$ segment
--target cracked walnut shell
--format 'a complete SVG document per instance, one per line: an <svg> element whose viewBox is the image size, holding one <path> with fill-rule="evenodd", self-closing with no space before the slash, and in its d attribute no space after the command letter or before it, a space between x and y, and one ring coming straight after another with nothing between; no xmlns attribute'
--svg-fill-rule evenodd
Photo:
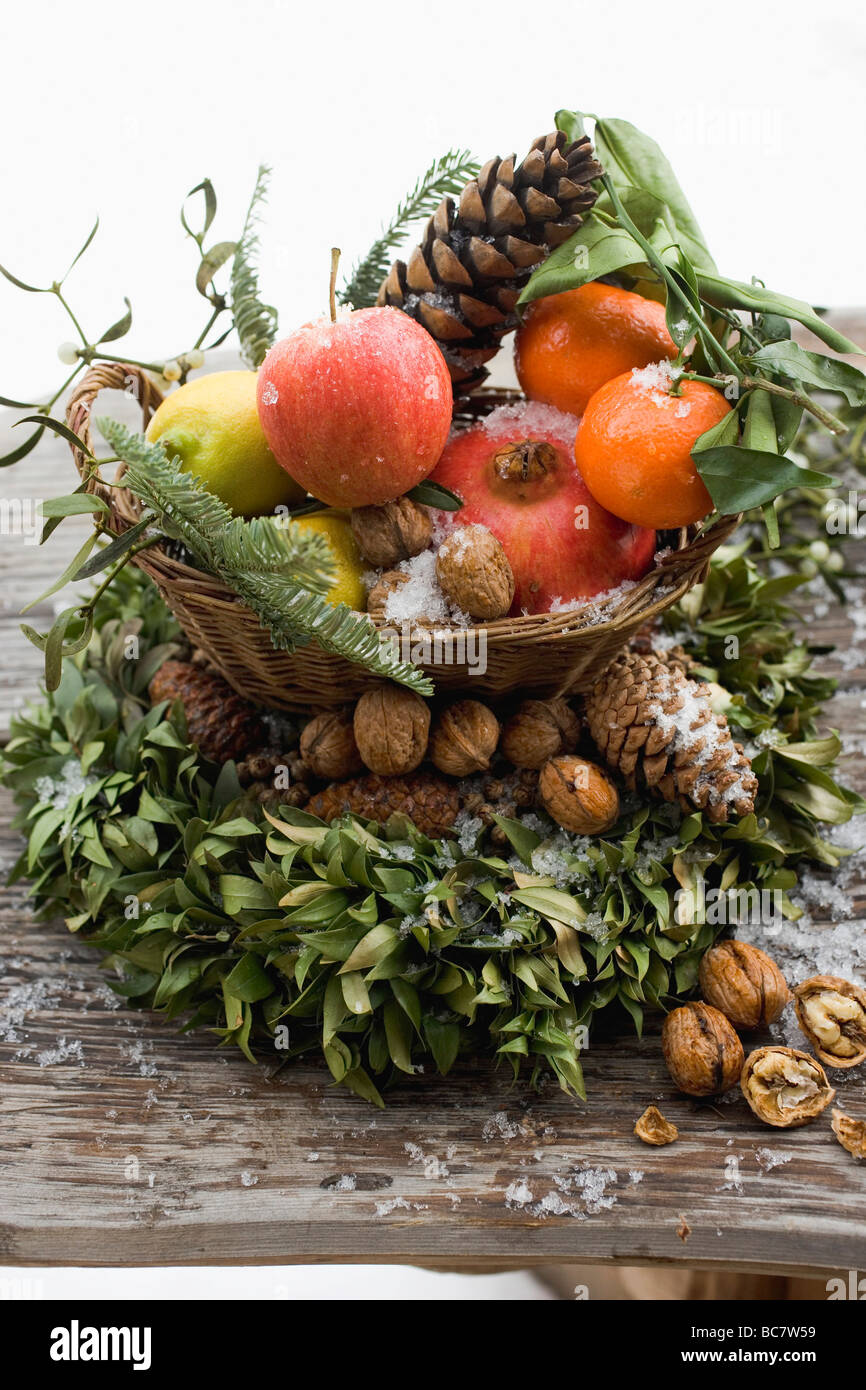
<svg viewBox="0 0 866 1390"><path fill-rule="evenodd" d="M662 1046L665 1060L673 1080L681 1091L694 1096L708 1096L722 1093L736 1085L742 1070L744 1053L741 1042L728 1019L717 1009L704 1003L692 1002L674 1009L666 1017L662 1031Z"/></svg>
<svg viewBox="0 0 866 1390"><path fill-rule="evenodd" d="M300 754L304 764L315 776L327 781L342 780L361 772L363 765L355 739L352 715L344 711L327 711L316 716L305 725L300 737Z"/></svg>
<svg viewBox="0 0 866 1390"><path fill-rule="evenodd" d="M426 549L432 538L432 522L428 511L404 495L386 504L355 508L351 514L351 528L359 549L366 560L378 569L388 569Z"/></svg>
<svg viewBox="0 0 866 1390"><path fill-rule="evenodd" d="M678 1129L674 1124L665 1119L656 1106L650 1105L635 1123L634 1130L635 1135L648 1145L661 1146L674 1142L678 1137Z"/></svg>
<svg viewBox="0 0 866 1390"><path fill-rule="evenodd" d="M516 767L540 769L547 760L560 754L573 752L579 740L581 725L578 717L564 698L556 697L548 700L525 700L507 722L503 730L500 746L501 754Z"/></svg>
<svg viewBox="0 0 866 1390"><path fill-rule="evenodd" d="M403 775L416 769L426 755L430 722L430 709L421 697L403 686L387 685L366 691L359 699L354 713L354 736L363 764L373 772L383 776Z"/></svg>
<svg viewBox="0 0 866 1390"><path fill-rule="evenodd" d="M866 1158L866 1121L853 1119L837 1108L832 1111L831 1127L840 1145L856 1158L861 1159Z"/></svg>
<svg viewBox="0 0 866 1390"><path fill-rule="evenodd" d="M819 975L802 982L794 990L795 1009L800 1026L821 1062L838 1069L847 1069L866 1061L866 992L855 984L838 977Z"/></svg>
<svg viewBox="0 0 866 1390"><path fill-rule="evenodd" d="M442 710L435 722L429 742L429 757L439 771L454 777L465 777L488 769L499 740L500 724L489 707L478 701L467 699L458 701Z"/></svg>
<svg viewBox="0 0 866 1390"><path fill-rule="evenodd" d="M791 996L787 983L775 962L758 948L738 940L725 940L705 952L699 967L699 981L705 1001L718 1009L738 1028L749 1030L768 1026L779 1018Z"/></svg>
<svg viewBox="0 0 866 1390"><path fill-rule="evenodd" d="M478 620L491 621L504 617L510 609L514 596L515 582L512 570L501 543L485 526L470 524L456 528L440 546L437 553L436 570L439 584L447 600L461 611Z"/></svg>
<svg viewBox="0 0 866 1390"><path fill-rule="evenodd" d="M549 759L542 768L539 778L539 795L548 814L565 829L580 835L596 835L608 830L616 821L619 815L619 797L616 787L605 771L597 765L575 756L567 755Z"/></svg>
<svg viewBox="0 0 866 1390"><path fill-rule="evenodd" d="M781 1128L799 1127L807 1123L825 1109L836 1095L819 1062L809 1054L787 1047L775 1046L758 1048L750 1054L743 1068L740 1082L743 1095L756 1116L768 1125Z"/></svg>

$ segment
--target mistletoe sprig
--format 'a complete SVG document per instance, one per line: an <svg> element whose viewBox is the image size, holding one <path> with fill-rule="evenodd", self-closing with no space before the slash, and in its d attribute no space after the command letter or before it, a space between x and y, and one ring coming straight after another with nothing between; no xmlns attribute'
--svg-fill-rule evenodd
<svg viewBox="0 0 866 1390"><path fill-rule="evenodd" d="M866 376L851 364L803 349L791 341L790 321L800 322L837 353L860 353L860 348L822 320L808 304L767 289L758 279L747 285L720 275L696 220L668 162L654 141L625 121L593 117L596 151L605 171L597 184L600 196L576 233L535 270L521 296L522 304L612 275L628 286L665 299L668 331L680 351L673 367L672 393L684 379L704 381L723 391L732 404L728 416L698 439L691 454L718 512L734 513L762 506L771 546L780 541L773 500L791 488L828 486L833 480L826 473L800 465L788 455L805 410L833 433L843 434L846 425L812 396L815 389L840 393L853 408L866 405ZM556 125L574 139L584 134L585 113L559 111Z"/></svg>

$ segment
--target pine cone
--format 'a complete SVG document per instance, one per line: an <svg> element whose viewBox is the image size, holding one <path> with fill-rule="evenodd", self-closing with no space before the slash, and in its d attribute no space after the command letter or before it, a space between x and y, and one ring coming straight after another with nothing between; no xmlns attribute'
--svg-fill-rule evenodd
<svg viewBox="0 0 866 1390"><path fill-rule="evenodd" d="M459 810L459 798L456 784L432 774L424 772L405 776L387 777L371 774L333 784L315 795L306 808L313 814L328 822L348 812L358 818L385 822L393 813L403 813L424 833L436 839L450 832Z"/></svg>
<svg viewBox="0 0 866 1390"><path fill-rule="evenodd" d="M265 740L264 728L254 707L235 693L222 678L199 664L170 660L162 665L150 683L149 694L153 705L165 700L181 699L186 715L189 737L205 757L217 763L242 758L244 754L261 747Z"/></svg>
<svg viewBox="0 0 866 1390"><path fill-rule="evenodd" d="M515 169L515 156L491 159L464 189L457 208L451 198L444 199L427 224L422 242L413 252L407 265L397 259L380 291L378 304L398 307L421 323L437 340L455 384L463 391L473 390L488 376L483 364L496 354L501 338L516 327L515 308L519 294L534 267L544 260L549 251L568 239L582 223L581 214L594 205L597 195L590 182L602 173L587 136L569 144L561 131L537 139L523 162Z"/></svg>
<svg viewBox="0 0 866 1390"><path fill-rule="evenodd" d="M670 664L661 653L624 652L612 661L585 701L589 732L611 768L619 772L632 791L645 788L668 802L677 803L686 811L703 810L712 823L725 823L732 811L741 816L752 812L759 785L741 745L733 741L724 716L714 714L709 701L710 693L706 683L688 679L677 660Z"/></svg>

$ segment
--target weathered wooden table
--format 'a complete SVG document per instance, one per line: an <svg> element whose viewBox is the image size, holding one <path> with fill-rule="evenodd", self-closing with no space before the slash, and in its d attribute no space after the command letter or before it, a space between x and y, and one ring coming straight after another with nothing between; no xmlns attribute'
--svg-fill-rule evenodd
<svg viewBox="0 0 866 1390"><path fill-rule="evenodd" d="M866 1170L836 1144L826 1120L787 1133L757 1127L742 1101L700 1104L678 1094L666 1076L657 1035L596 1041L584 1059L589 1102L575 1104L552 1086L535 1095L485 1064L462 1066L448 1080L421 1076L390 1093L384 1114L332 1086L324 1066L301 1062L277 1074L215 1049L208 1034L180 1036L158 1019L129 1008L107 989L95 954L59 925L34 925L21 884L0 898L0 1265L101 1265L291 1263L310 1261L401 1262L448 1267L521 1266L573 1261L824 1275L866 1267ZM81 530L70 520L45 549L5 535L0 553L0 732L5 737L10 711L36 691L42 658L18 633L19 609L57 574ZM866 790L864 744L866 664L850 655L824 663L842 681L828 721L853 737L845 778ZM61 443L1 477L0 496L24 502L68 489L72 465ZM668 1149L649 1149L632 1136L634 1119L653 1101L680 1126L681 1139ZM862 615L836 608L820 619L819 638L851 650L852 620ZM846 1079L839 1098L848 1112L866 1117L866 1076ZM0 862L10 865L20 848L7 823L11 799L0 794ZM864 916L863 876L852 891L854 917ZM847 321L846 331L866 338L863 316ZM43 627L51 602L34 616Z"/></svg>

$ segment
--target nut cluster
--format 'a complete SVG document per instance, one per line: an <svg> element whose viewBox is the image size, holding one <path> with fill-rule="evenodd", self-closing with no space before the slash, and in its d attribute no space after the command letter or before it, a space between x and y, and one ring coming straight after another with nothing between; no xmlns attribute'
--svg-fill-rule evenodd
<svg viewBox="0 0 866 1390"><path fill-rule="evenodd" d="M436 562L437 577L443 593L450 603L473 618L484 621L492 621L507 615L514 597L515 585L513 572L502 545L485 526L470 524L455 529L439 547Z"/></svg>

